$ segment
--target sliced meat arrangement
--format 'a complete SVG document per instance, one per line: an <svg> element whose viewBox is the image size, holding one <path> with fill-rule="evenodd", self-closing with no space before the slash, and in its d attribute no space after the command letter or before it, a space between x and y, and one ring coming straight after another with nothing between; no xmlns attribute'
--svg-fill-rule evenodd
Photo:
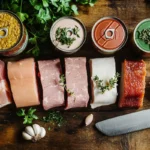
<svg viewBox="0 0 150 150"><path fill-rule="evenodd" d="M11 97L11 93L9 88L8 83L6 79L6 75L5 64L4 62L0 60L0 108L12 103Z"/></svg>
<svg viewBox="0 0 150 150"><path fill-rule="evenodd" d="M90 62L91 80L92 99L91 108L93 108L93 109L97 107L105 105L109 105L115 103L117 98L117 84L115 84L113 88L109 90L104 91L100 91L100 90L96 83L94 79L96 76L97 80L96 81L103 85L102 90L104 90L106 85L107 85L109 80L114 78L115 74L116 74L116 70L115 61L113 57L109 57L111 58L101 58L91 59Z"/></svg>
<svg viewBox="0 0 150 150"><path fill-rule="evenodd" d="M143 104L143 99L145 91L145 83L146 69L146 65L144 61L143 60L139 61L127 61L126 59L122 65L122 67L121 90L119 103L119 107L133 107L138 108L142 106Z"/></svg>
<svg viewBox="0 0 150 150"><path fill-rule="evenodd" d="M79 57L77 58L65 58L65 67L66 85L67 91L69 91L67 98L67 104L66 109L74 108L79 107L87 107L88 101L89 101L88 86L87 74L86 65L86 58L84 57ZM70 93L72 94L69 94Z"/></svg>
<svg viewBox="0 0 150 150"><path fill-rule="evenodd" d="M59 59L56 59L54 60L38 61L38 64L40 73L40 77L43 90L43 106L45 110L47 110L54 107L64 106L65 102L64 101L64 88L60 85L59 80L60 82L60 76L62 73L60 61Z"/></svg>
<svg viewBox="0 0 150 150"><path fill-rule="evenodd" d="M39 105L40 104L39 100L37 84L36 77L35 63L33 58L27 58L29 59L24 59L19 61L13 62L8 62L8 76L10 83L13 96L15 103L17 107L24 107L28 106Z"/></svg>

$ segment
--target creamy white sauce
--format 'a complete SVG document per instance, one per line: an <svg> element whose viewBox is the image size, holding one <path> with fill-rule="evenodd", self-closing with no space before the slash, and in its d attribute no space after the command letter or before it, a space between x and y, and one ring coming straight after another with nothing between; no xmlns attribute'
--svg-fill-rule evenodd
<svg viewBox="0 0 150 150"><path fill-rule="evenodd" d="M51 30L50 37L51 35L51 39L53 43L58 49L66 51L71 51L77 49L83 42L85 37L84 36L84 30L80 23L75 20L71 18L63 18L57 21L56 22L52 28ZM75 35L71 35L71 38L73 38L73 37L77 39L74 41L73 42L69 48L68 45L64 44L66 45L62 45L60 42L56 41L55 34L56 36L56 31L59 27L62 28L75 28L75 26L77 26L79 30L79 32L78 33L80 37L79 38Z"/></svg>

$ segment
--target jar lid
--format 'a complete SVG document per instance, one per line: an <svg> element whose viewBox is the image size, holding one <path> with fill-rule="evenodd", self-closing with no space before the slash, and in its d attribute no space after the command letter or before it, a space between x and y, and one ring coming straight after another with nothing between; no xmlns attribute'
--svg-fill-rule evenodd
<svg viewBox="0 0 150 150"><path fill-rule="evenodd" d="M98 21L94 26L93 33L94 42L96 43L97 47L98 47L103 50L115 50L119 49L123 46L127 39L127 30L125 26L119 19L112 17L105 17L99 20Z"/></svg>
<svg viewBox="0 0 150 150"><path fill-rule="evenodd" d="M11 12L7 11L0 11L0 52L7 51L9 50L16 45L18 45L16 44L20 41L22 34L22 30L23 30L21 21L19 19L16 15Z"/></svg>

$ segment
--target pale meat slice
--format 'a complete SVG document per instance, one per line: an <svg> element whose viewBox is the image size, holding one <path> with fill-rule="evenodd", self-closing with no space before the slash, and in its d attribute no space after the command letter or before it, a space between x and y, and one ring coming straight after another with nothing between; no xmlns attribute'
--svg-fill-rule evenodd
<svg viewBox="0 0 150 150"><path fill-rule="evenodd" d="M61 86L59 82L60 80L60 76L62 73L61 65L60 63L60 59L54 59L56 60L52 60L38 61L39 70L40 74L40 78L42 86L43 92L43 108L46 110L56 107L63 106L65 105L64 96L64 89L62 85Z"/></svg>
<svg viewBox="0 0 150 150"><path fill-rule="evenodd" d="M101 58L91 59L90 62L91 81L92 99L91 108L94 109L94 108L106 105L109 105L115 103L117 98L117 85L116 85L110 90L105 91L103 94L101 93L100 92L96 85L95 81L93 80L95 76L98 76L100 80L103 80L103 84L107 83L112 77L113 79L116 73L116 70L115 61L113 57L108 57L110 58Z"/></svg>
<svg viewBox="0 0 150 150"><path fill-rule="evenodd" d="M65 72L66 80L67 90L74 93L72 95L68 94L67 97L67 104L66 109L74 108L79 107L87 107L88 101L89 101L88 86L87 74L86 65L86 58L84 57L80 57L76 58L65 58Z"/></svg>
<svg viewBox="0 0 150 150"><path fill-rule="evenodd" d="M15 103L17 107L24 107L38 105L40 104L38 92L37 82L36 80L36 76L35 63L33 58L28 58L19 61L13 62L8 62L8 76L10 83L13 96Z"/></svg>
<svg viewBox="0 0 150 150"><path fill-rule="evenodd" d="M137 61L131 61L125 60L122 65L122 70L120 92L119 107L123 108L126 107L131 107L138 108L143 106L143 100L145 92L145 83L146 69L146 65L144 61L143 60Z"/></svg>
<svg viewBox="0 0 150 150"><path fill-rule="evenodd" d="M0 60L0 108L12 103L11 94L8 84L8 83L6 79L6 75L5 64L4 62Z"/></svg>

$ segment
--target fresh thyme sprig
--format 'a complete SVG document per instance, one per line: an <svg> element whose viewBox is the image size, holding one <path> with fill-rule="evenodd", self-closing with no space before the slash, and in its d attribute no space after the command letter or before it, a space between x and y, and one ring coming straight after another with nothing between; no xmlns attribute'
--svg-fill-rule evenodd
<svg viewBox="0 0 150 150"><path fill-rule="evenodd" d="M60 82L59 80L60 85L64 87L64 88L68 94L69 95L71 96L75 93L73 92L69 89L67 89L65 82L66 81L65 76L63 73L61 76L60 74Z"/></svg>
<svg viewBox="0 0 150 150"><path fill-rule="evenodd" d="M99 92L102 94L106 92L104 91L111 90L113 88L114 88L115 85L118 81L119 76L120 78L120 74L118 73L117 72L115 76L114 77L114 78L109 79L109 81L105 83L105 86L103 80L100 80L98 76L97 75L93 78L94 82L95 80L96 86L99 90Z"/></svg>
<svg viewBox="0 0 150 150"><path fill-rule="evenodd" d="M65 28L67 27L63 28L59 28L61 27L57 28L55 38L57 39L55 40L59 42L63 45L67 45L68 47L69 48L76 39L75 36L79 38L80 37L78 33L79 32L79 28L76 26L73 28ZM73 37L71 36L74 35Z"/></svg>
<svg viewBox="0 0 150 150"><path fill-rule="evenodd" d="M145 29L141 30L143 31L139 31L139 37L138 38L142 40L147 44L150 45L150 28Z"/></svg>

